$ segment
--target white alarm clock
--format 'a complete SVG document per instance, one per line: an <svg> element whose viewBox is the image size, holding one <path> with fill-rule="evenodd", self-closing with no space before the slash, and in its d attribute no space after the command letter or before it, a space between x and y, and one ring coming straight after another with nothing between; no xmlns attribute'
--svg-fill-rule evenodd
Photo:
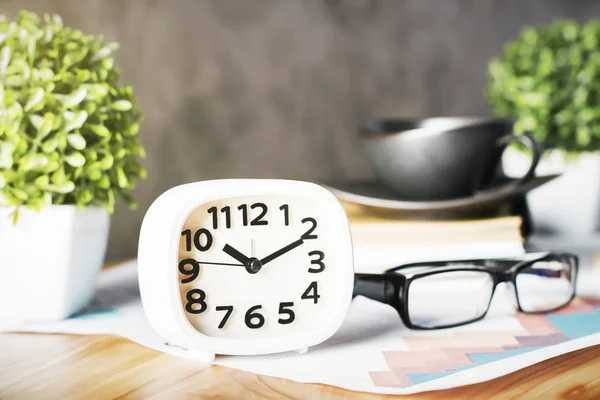
<svg viewBox="0 0 600 400"><path fill-rule="evenodd" d="M141 229L138 253L138 268L141 296L146 315L153 328L168 342L187 348L204 351L208 354L233 354L242 355L274 353L295 350L301 352L329 338L340 326L351 302L353 285L353 259L351 238L347 217L341 205L329 191L315 184L299 181L260 179L200 181L172 188L157 198L146 213Z"/></svg>

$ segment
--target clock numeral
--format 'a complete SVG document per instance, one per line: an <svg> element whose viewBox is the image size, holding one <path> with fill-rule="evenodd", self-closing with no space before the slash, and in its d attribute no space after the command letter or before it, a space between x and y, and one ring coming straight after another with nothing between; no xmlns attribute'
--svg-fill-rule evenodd
<svg viewBox="0 0 600 400"><path fill-rule="evenodd" d="M254 209L259 208L261 209L261 213L255 218L250 222L250 225L255 226L264 225L268 225L268 221L264 220L261 219L265 217L265 216L268 210L268 208L266 204L262 203L255 203L249 208Z"/></svg>
<svg viewBox="0 0 600 400"><path fill-rule="evenodd" d="M178 268L180 273L189 277L181 280L181 283L188 283L194 281L198 277L200 270L200 265L196 260L192 259L184 259L179 262ZM191 265L191 269L186 269L186 265Z"/></svg>
<svg viewBox="0 0 600 400"><path fill-rule="evenodd" d="M318 303L318 299L322 296L318 295L317 282L313 280L304 293L302 294L301 299L311 299L314 301L314 305Z"/></svg>
<svg viewBox="0 0 600 400"><path fill-rule="evenodd" d="M206 251L212 246L213 240L211 233L206 229L202 228L197 230L193 236L193 241L195 248L201 251ZM186 244L186 250L191 252L192 248L192 237L190 229L185 229L180 235L185 236ZM202 236L206 236L205 243L206 244L202 244Z"/></svg>
<svg viewBox="0 0 600 400"><path fill-rule="evenodd" d="M227 321L232 313L234 308L233 306L217 306L215 311L226 311L226 312L222 320L218 326L218 329L223 329Z"/></svg>
<svg viewBox="0 0 600 400"><path fill-rule="evenodd" d="M206 297L205 292L200 289L193 289L188 291L186 295L187 303L185 308L188 313L195 314L199 314L207 310L207 305L205 301ZM194 305L198 305L201 307L195 310Z"/></svg>
<svg viewBox="0 0 600 400"><path fill-rule="evenodd" d="M218 229L218 212L217 207L212 207L207 210L207 211L210 215L211 213L212 219L213 229ZM226 229L230 229L231 227L231 214L229 205L224 207L219 211L224 214L225 214Z"/></svg>
<svg viewBox="0 0 600 400"><path fill-rule="evenodd" d="M261 304L256 306L252 307L246 312L245 317L245 323L248 328L252 329L256 329L260 328L264 325L265 321L264 316L259 313L254 311L262 308ZM258 320L258 322L253 322L254 318Z"/></svg>
<svg viewBox="0 0 600 400"><path fill-rule="evenodd" d="M248 209L246 204L241 204L243 205L238 206L238 210L242 211L242 220L243 226L247 226L248 224Z"/></svg>
<svg viewBox="0 0 600 400"><path fill-rule="evenodd" d="M288 316L289 317L285 319L281 318L278 319L278 323L284 325L292 323L295 319L295 313L290 309L287 307L293 307L294 303L292 302L282 302L279 306L279 314L284 314Z"/></svg>
<svg viewBox="0 0 600 400"><path fill-rule="evenodd" d="M278 208L284 212L284 222L285 226L289 226L289 205L287 204L284 204Z"/></svg>
<svg viewBox="0 0 600 400"><path fill-rule="evenodd" d="M302 235L302 239L304 240L313 239L317 239L318 237L315 233L313 236L312 231L313 233L317 226L317 222L314 218L308 217L301 220L302 223L308 223L312 224L311 228L310 228Z"/></svg>
<svg viewBox="0 0 600 400"><path fill-rule="evenodd" d="M312 260L311 259L311 264L314 265L319 265L319 268L309 268L308 271L310 273L319 273L325 270L325 265L323 262L325 256L323 252L316 250L308 253L309 256L313 256L316 255L318 259Z"/></svg>

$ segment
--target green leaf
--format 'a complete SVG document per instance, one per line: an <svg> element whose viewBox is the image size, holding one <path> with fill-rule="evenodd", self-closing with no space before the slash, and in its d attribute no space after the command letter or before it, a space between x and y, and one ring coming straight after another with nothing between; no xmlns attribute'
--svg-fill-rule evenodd
<svg viewBox="0 0 600 400"><path fill-rule="evenodd" d="M51 153L55 151L58 146L59 143L59 139L57 137L53 137L43 142L42 147L43 152L47 153Z"/></svg>
<svg viewBox="0 0 600 400"><path fill-rule="evenodd" d="M39 79L43 82L47 82L52 80L54 76L54 72L49 68L48 67L44 67L39 69Z"/></svg>
<svg viewBox="0 0 600 400"><path fill-rule="evenodd" d="M126 175L124 171L121 167L120 167L116 169L117 177L117 182L119 187L123 188L127 188L128 184L129 183Z"/></svg>
<svg viewBox="0 0 600 400"><path fill-rule="evenodd" d="M20 168L25 171L28 171L45 167L48 163L48 156L41 154L28 154L20 160Z"/></svg>
<svg viewBox="0 0 600 400"><path fill-rule="evenodd" d="M66 182L66 175L64 169L65 168L60 167L51 175L51 180L53 184L62 184Z"/></svg>
<svg viewBox="0 0 600 400"><path fill-rule="evenodd" d="M46 113L43 118L43 122L40 128L38 128L37 138L39 139L43 139L45 137L51 132L53 124L54 118L52 114L48 113Z"/></svg>
<svg viewBox="0 0 600 400"><path fill-rule="evenodd" d="M97 184L99 188L103 189L107 189L111 187L110 177L109 179L108 175L103 175L101 179L99 180Z"/></svg>
<svg viewBox="0 0 600 400"><path fill-rule="evenodd" d="M124 158L127 156L128 152L125 148L119 148L121 149L117 150L114 157L119 160Z"/></svg>
<svg viewBox="0 0 600 400"><path fill-rule="evenodd" d="M33 91L33 92L29 98L24 108L25 111L29 111L42 102L42 100L44 97L44 91L42 88L38 88Z"/></svg>
<svg viewBox="0 0 600 400"><path fill-rule="evenodd" d="M582 148L588 146L591 141L591 132L587 126L579 126L576 131L576 140L578 145Z"/></svg>
<svg viewBox="0 0 600 400"><path fill-rule="evenodd" d="M12 155L14 148L14 144L9 142L0 142L0 168L11 168L13 164L13 159Z"/></svg>
<svg viewBox="0 0 600 400"><path fill-rule="evenodd" d="M80 167L84 165L86 160L85 161L85 157L80 153L78 152L73 152L65 157L65 161L70 165L73 167Z"/></svg>
<svg viewBox="0 0 600 400"><path fill-rule="evenodd" d="M6 187L6 179L3 172L1 170L0 173L0 189L2 189Z"/></svg>
<svg viewBox="0 0 600 400"><path fill-rule="evenodd" d="M87 90L87 97L90 101L91 100L99 101L108 94L109 90L105 84L91 84L87 85L83 85Z"/></svg>
<svg viewBox="0 0 600 400"><path fill-rule="evenodd" d="M11 50L9 46L3 46L2 50L0 52L0 76L4 76L6 73L7 68L10 61L11 54Z"/></svg>
<svg viewBox="0 0 600 400"><path fill-rule="evenodd" d="M104 126L102 125L90 124L86 126L92 130L92 132L101 137L109 137L110 135L110 131Z"/></svg>
<svg viewBox="0 0 600 400"><path fill-rule="evenodd" d="M93 170L88 173L88 178L92 181L97 181L101 179L103 175L102 174L100 170Z"/></svg>
<svg viewBox="0 0 600 400"><path fill-rule="evenodd" d="M44 118L41 116L34 114L29 116L30 121L33 126L34 127L39 131L42 127L44 123Z"/></svg>
<svg viewBox="0 0 600 400"><path fill-rule="evenodd" d="M66 132L69 132L73 130L81 128L83 124L86 120L88 116L87 112L83 111L79 111L73 114L69 114L65 113L65 118L67 122L65 129Z"/></svg>
<svg viewBox="0 0 600 400"><path fill-rule="evenodd" d="M11 213L13 226L17 224L18 222L19 216L18 209L16 209Z"/></svg>
<svg viewBox="0 0 600 400"><path fill-rule="evenodd" d="M70 145L74 148L78 150L82 150L85 149L86 145L86 140L81 135L77 134L71 134L67 135L67 140Z"/></svg>
<svg viewBox="0 0 600 400"><path fill-rule="evenodd" d="M100 168L103 170L108 170L112 168L114 163L114 159L112 155L108 154L105 154L103 159L100 162Z"/></svg>
<svg viewBox="0 0 600 400"><path fill-rule="evenodd" d="M108 210L111 215L114 211L115 198L113 190L108 190L107 193L107 201L108 199L107 206Z"/></svg>
<svg viewBox="0 0 600 400"><path fill-rule="evenodd" d="M79 89L72 93L67 97L64 102L64 106L67 108L71 108L75 106L80 104L85 98L87 94L87 90L83 87L80 87ZM86 119L87 117L87 112L86 114Z"/></svg>
<svg viewBox="0 0 600 400"><path fill-rule="evenodd" d="M60 164L56 161L53 161L51 159L43 170L46 173L50 173L57 170L59 168Z"/></svg>
<svg viewBox="0 0 600 400"><path fill-rule="evenodd" d="M72 182L68 181L66 182L61 184L55 185L49 185L48 189L54 192L63 194L72 193L75 188L75 184Z"/></svg>
<svg viewBox="0 0 600 400"><path fill-rule="evenodd" d="M47 175L41 175L34 180L34 184L40 188L41 189L45 189L48 187L49 183L49 179Z"/></svg>
<svg viewBox="0 0 600 400"><path fill-rule="evenodd" d="M23 201L27 200L29 196L28 195L25 191L17 188L14 188L9 192L18 199Z"/></svg>
<svg viewBox="0 0 600 400"><path fill-rule="evenodd" d="M130 101L126 100L118 100L111 104L111 108L118 111L128 111L132 109L132 104Z"/></svg>

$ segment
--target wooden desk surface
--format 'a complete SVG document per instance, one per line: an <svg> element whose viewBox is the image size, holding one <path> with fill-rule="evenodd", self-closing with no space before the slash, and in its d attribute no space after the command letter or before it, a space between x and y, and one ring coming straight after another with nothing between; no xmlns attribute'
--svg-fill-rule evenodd
<svg viewBox="0 0 600 400"><path fill-rule="evenodd" d="M135 398L168 399L191 398L248 399L331 399L342 398L367 399L390 398L394 396L380 396L346 391L335 387L313 384L302 384L282 379L266 377L218 366L212 366L158 352L121 338L109 336L83 336L50 334L0 334L0 399L82 399ZM429 392L404 398L434 398L438 399L459 398L490 398L498 396L505 398L600 398L600 345L554 358L489 382L438 392Z"/></svg>

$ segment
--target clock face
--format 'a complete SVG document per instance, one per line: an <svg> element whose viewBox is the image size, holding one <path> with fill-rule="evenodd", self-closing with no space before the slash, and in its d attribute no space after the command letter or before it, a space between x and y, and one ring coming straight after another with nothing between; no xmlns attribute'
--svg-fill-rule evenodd
<svg viewBox="0 0 600 400"><path fill-rule="evenodd" d="M232 339L277 338L301 334L323 324L343 306L345 299L340 288L340 277L347 273L348 248L337 246L340 227L329 223L328 209L314 199L297 196L265 196L255 195L228 198L201 204L188 215L181 229L179 240L177 274L181 306L186 319L195 330L207 336Z"/></svg>

